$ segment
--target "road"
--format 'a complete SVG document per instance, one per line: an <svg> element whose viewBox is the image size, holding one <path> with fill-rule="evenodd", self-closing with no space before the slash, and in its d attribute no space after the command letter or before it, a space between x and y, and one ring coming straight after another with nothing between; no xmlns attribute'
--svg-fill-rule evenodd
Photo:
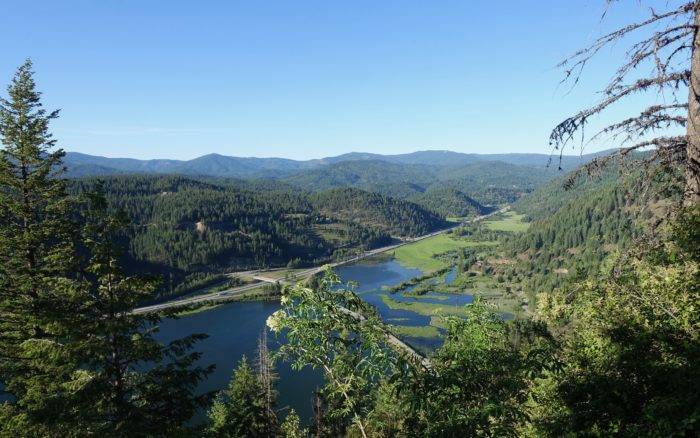
<svg viewBox="0 0 700 438"><path fill-rule="evenodd" d="M263 274L271 270L261 271L248 271L232 273L228 275L246 275L251 277L257 282L221 291L168 301L163 303L137 308L131 313L138 314L161 311L169 308L187 306L195 304L225 301L233 299L251 290L259 287L264 283L275 283L288 284L311 276L324 270L326 266L335 267L359 261L363 259L389 251L408 244L413 243L451 231L463 225L478 222L494 215L508 211L510 207L508 206L497 211L462 222L450 227L394 244L371 250L345 260L311 268L297 273L289 280L269 278Z"/></svg>
<svg viewBox="0 0 700 438"><path fill-rule="evenodd" d="M360 255L341 261L321 266L315 267L296 273L292 279L286 280L267 277L258 271L250 271L240 272L230 275L239 275L244 274L249 276L258 282L223 291L181 299L135 309L133 313L139 314L159 311L170 308L201 303L229 300L250 290L257 288L263 283L292 283L324 270L328 266L334 267L358 261L368 257L392 250L404 245L426 239L452 230L464 224L477 222L496 214L508 211L509 206L495 212L466 221L449 228L444 229L392 245L368 251ZM431 360L423 355L391 333L386 333L387 342L416 360L427 369L431 369ZM341 310L348 313L359 320L363 320L365 316L342 307Z"/></svg>

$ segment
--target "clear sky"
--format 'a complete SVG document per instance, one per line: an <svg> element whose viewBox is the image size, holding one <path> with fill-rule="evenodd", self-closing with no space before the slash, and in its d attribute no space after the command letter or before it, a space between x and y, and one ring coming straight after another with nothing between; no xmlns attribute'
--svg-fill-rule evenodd
<svg viewBox="0 0 700 438"><path fill-rule="evenodd" d="M187 159L213 152L238 156L276 156L299 159L316 158L354 151L401 153L424 149L447 149L463 152L549 152L547 140L551 127L571 112L595 101L595 92L613 72L611 53L606 52L590 67L582 84L569 94L557 85L563 73L554 68L557 62L611 27L646 14L649 4L666 2L621 1L601 23L605 0L403 1L173 1L34 1L0 0L3 18L0 81L6 85L16 67L27 57L32 57L47 108L62 108L61 118L52 126L61 148L104 156ZM601 143L590 150L610 147ZM618 111L632 109L632 102Z"/></svg>

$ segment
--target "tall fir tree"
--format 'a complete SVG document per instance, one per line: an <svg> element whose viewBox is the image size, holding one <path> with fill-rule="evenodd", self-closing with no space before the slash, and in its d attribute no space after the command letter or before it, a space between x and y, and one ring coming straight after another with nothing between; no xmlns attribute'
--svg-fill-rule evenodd
<svg viewBox="0 0 700 438"><path fill-rule="evenodd" d="M9 98L0 100L0 139L4 148L0 151L0 325L0 386L4 401L0 406L0 436L157 436L181 434L190 418L208 399L207 395L195 395L196 386L210 370L193 365L201 357L190 348L203 335L192 335L163 346L153 337L160 319L157 315L137 316L131 310L148 294L149 284L138 278L125 276L121 271L117 239L127 222L124 215L109 213L102 193L89 194L85 204L67 195L62 164L63 151L57 149L48 128L58 111L47 113L42 107L34 82L31 62L27 61L19 68L8 89Z"/></svg>
<svg viewBox="0 0 700 438"><path fill-rule="evenodd" d="M8 88L8 99L0 99L0 139L3 147L0 153L0 278L0 380L9 400L0 407L0 427L4 433L14 430L30 435L45 434L47 430L59 435L69 413L64 407L71 394L69 386L76 364L75 345L72 341L79 330L74 317L84 299L84 289L74 275L79 260L75 248L77 225L72 219L71 199L66 195L65 182L61 179L63 150L55 150L55 142L49 131L49 122L58 116L58 111L48 112L43 108L34 82L31 61L27 60L18 70Z"/></svg>
<svg viewBox="0 0 700 438"><path fill-rule="evenodd" d="M228 387L220 392L209 411L209 427L208 432L211 436L220 437L260 437L275 436L269 434L269 419L266 404L265 391L259 379L245 357L243 357L234 372Z"/></svg>
<svg viewBox="0 0 700 438"><path fill-rule="evenodd" d="M101 436L171 436L187 432L187 423L197 411L209 402L208 394L196 395L196 386L213 369L194 366L202 355L192 351L192 345L206 335L191 335L164 346L153 337L161 319L158 314L135 314L132 309L149 296L154 287L153 282L136 276L125 276L120 263L121 251L118 243L128 224L128 218L122 213L110 213L103 193L99 186L96 192L88 194L83 239L89 258L84 274L92 299L84 306L81 366L74 383L76 402L73 406L81 420L78 428L85 434L96 433Z"/></svg>

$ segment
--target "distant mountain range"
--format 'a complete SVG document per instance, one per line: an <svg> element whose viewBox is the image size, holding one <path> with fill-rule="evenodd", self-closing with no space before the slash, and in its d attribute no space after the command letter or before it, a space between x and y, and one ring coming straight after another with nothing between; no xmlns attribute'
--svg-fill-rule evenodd
<svg viewBox="0 0 700 438"><path fill-rule="evenodd" d="M355 152L337 156L303 161L279 158L234 157L215 154L209 154L190 160L174 160L164 159L142 160L127 158L110 158L73 152L68 152L64 160L70 177L126 174L130 173L149 174L174 174L218 177L247 178L277 178L286 177L309 170L317 170L326 166L345 162L368 161L374 162L378 161L411 166L457 167L488 162L500 162L513 165L545 168L551 159L555 170L559 164L559 157L545 154L468 154L442 150L428 150L404 154L388 155ZM563 156L561 162L562 170L570 170L587 162L596 156L607 154L609 151L577 156Z"/></svg>

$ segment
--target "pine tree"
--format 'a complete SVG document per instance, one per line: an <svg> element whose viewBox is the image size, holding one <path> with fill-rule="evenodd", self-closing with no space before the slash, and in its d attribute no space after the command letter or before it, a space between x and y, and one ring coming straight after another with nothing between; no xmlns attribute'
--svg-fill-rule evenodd
<svg viewBox="0 0 700 438"><path fill-rule="evenodd" d="M239 363L227 388L220 392L209 411L209 417L210 423L209 432L212 436L223 437L267 437L268 423L268 417L265 407L265 398L262 386L258 378L244 356Z"/></svg>
<svg viewBox="0 0 700 438"><path fill-rule="evenodd" d="M108 215L106 202L101 193L90 195L86 214L81 216L81 205L66 193L65 180L61 178L63 151L57 150L47 126L59 113L46 113L35 88L31 62L27 61L18 71L8 89L9 99L0 99L0 136L3 146L0 156L0 339L0 384L6 402L0 405L0 436L160 435L177 433L207 398L192 393L208 370L192 366L201 356L191 352L191 345L203 336L193 335L164 346L153 338L159 318L155 315L137 316L130 312L149 290L149 284L137 278L123 276L119 263L119 251L115 242L126 222L124 215Z"/></svg>
<svg viewBox="0 0 700 438"><path fill-rule="evenodd" d="M61 178L63 150L55 150L55 141L49 132L49 122L58 116L58 111L46 112L40 101L41 94L35 88L31 61L27 60L18 70L8 88L8 99L0 99L0 138L3 148L0 152L0 277L0 382L11 401L0 406L0 430L5 434L39 435L48 433L60 434L71 412L63 408L71 396L69 384L76 366L73 340L79 330L73 318L84 298L83 289L74 275L78 261L75 248L76 224L71 219L71 200L66 194L64 182Z"/></svg>
<svg viewBox="0 0 700 438"><path fill-rule="evenodd" d="M302 429L300 425L300 419L298 415L294 409L291 409L285 418L283 422L280 427L281 431L281 435L285 438L302 438L308 435L306 429Z"/></svg>
<svg viewBox="0 0 700 438"><path fill-rule="evenodd" d="M85 272L92 300L86 304L83 312L82 367L76 374L82 377L76 384L76 414L81 416L80 424L75 426L86 433L123 436L150 435L172 435L183 431L185 423L208 402L208 395L194 395L197 384L212 370L194 366L201 354L190 352L193 344L206 336L192 335L164 346L152 336L161 318L157 314L139 315L131 311L151 294L154 284L145 280L123 274L119 260L121 252L117 242L129 222L123 213L110 214L107 209L107 203L98 186L98 191L89 195L83 238L89 258Z"/></svg>

